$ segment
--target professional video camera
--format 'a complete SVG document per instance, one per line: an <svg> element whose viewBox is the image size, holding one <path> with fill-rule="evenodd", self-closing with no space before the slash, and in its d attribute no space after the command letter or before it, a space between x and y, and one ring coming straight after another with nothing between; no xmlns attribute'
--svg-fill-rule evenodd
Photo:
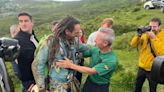
<svg viewBox="0 0 164 92"><path fill-rule="evenodd" d="M145 26L143 27L139 27L137 30L139 36L143 35L141 34L149 31L151 31L151 27L149 26Z"/></svg>
<svg viewBox="0 0 164 92"><path fill-rule="evenodd" d="M17 40L15 39L8 38L2 37L4 38L0 38L0 58L2 58L6 61L11 61L17 58L17 55L18 57L20 47Z"/></svg>
<svg viewBox="0 0 164 92"><path fill-rule="evenodd" d="M19 53L20 46L18 45L18 41L14 39L8 38L0 38L0 92L14 92L14 90L11 82L7 72L6 67L4 63L4 61L14 61L17 57Z"/></svg>

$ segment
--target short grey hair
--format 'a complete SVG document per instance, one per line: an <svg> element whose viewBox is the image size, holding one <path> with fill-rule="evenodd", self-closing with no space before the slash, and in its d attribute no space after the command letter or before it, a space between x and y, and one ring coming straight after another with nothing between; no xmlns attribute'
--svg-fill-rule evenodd
<svg viewBox="0 0 164 92"><path fill-rule="evenodd" d="M99 32L101 32L105 34L104 39L106 41L110 44L108 45L111 46L115 39L115 34L113 29L109 28L101 28L100 27Z"/></svg>
<svg viewBox="0 0 164 92"><path fill-rule="evenodd" d="M10 33L12 33L16 31L16 28L19 26L16 24L14 24L10 26Z"/></svg>

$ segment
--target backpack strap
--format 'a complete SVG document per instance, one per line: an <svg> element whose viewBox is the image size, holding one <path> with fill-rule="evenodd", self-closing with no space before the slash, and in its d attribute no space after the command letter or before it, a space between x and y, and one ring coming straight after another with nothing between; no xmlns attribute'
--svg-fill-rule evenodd
<svg viewBox="0 0 164 92"><path fill-rule="evenodd" d="M156 55L152 47L152 45L149 37L148 42L150 45L151 52L154 57L156 57Z"/></svg>

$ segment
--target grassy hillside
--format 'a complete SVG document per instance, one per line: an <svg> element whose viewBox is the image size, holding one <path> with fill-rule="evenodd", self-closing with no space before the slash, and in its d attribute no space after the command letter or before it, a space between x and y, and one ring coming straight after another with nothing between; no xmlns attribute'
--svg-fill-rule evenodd
<svg viewBox="0 0 164 92"><path fill-rule="evenodd" d="M42 26L42 24L45 24L50 22L53 20L59 20L65 16L67 15L71 15L77 17L83 23L91 19L91 20L95 18L100 15L100 16L105 13L110 13L115 10L118 9L125 7L127 7L132 4L136 4L136 2L137 0L100 0L82 0L84 1L76 2L61 3L57 2L39 2L41 3L35 2L31 3L25 2L20 2L21 8L12 10L16 12L14 14L0 19L0 33L1 31L3 36L4 35L8 34L9 27L12 23L13 24L17 23L16 18L17 14L22 11L26 11L31 13L33 16L35 21L36 27ZM99 24L101 20L96 20L95 25L99 25L98 22ZM96 30L97 28L93 29ZM88 28L85 29L88 30ZM45 32L47 31L45 30L44 30Z"/></svg>
<svg viewBox="0 0 164 92"><path fill-rule="evenodd" d="M144 10L143 8L143 4L138 1L140 0L84 0L80 2L63 3L55 2L45 2L25 4L21 9L15 10L16 14L21 11L27 11L31 13L32 14L35 21L35 33L36 31L38 37L41 38L44 34L48 34L50 33L49 24L52 20L59 20L62 18L67 15L71 15L77 17L81 22L82 27L85 31L86 32L85 37L87 38L90 33L98 29L100 25L102 20L107 17L112 17L114 20L114 29L116 33L116 40L113 46L118 56L119 62L119 66L117 70L112 78L111 86L110 88L111 92L132 92L134 88L134 84L137 71L138 58L138 54L137 50L132 48L129 44L132 37L136 34L136 30L138 26L143 25L147 25L148 21L153 17L157 17L161 18L162 22L164 22L164 17L163 13L160 12L160 10ZM9 27L12 23L13 24L17 23L16 15L14 15L10 16L4 17L0 19L0 36L8 36L9 32L8 33ZM15 79L12 72L11 67L9 63L7 63L8 68L10 68L9 71L11 76L14 81L16 92L20 92L20 88L19 81ZM143 92L148 92L149 88L148 89L148 84L146 81L143 88ZM164 88L163 84L158 86L158 91L156 92L164 92ZM83 82L85 81L86 75L84 75ZM24 4L24 1L20 3ZM164 24L162 24L162 27L164 27ZM88 61L88 59L85 60Z"/></svg>

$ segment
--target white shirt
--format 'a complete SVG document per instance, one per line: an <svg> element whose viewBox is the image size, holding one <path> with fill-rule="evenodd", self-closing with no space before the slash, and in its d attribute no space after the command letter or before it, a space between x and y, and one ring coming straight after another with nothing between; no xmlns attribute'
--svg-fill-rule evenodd
<svg viewBox="0 0 164 92"><path fill-rule="evenodd" d="M91 45L95 45L95 41L97 34L98 31L94 31L96 32L91 33L88 38L87 43L87 44Z"/></svg>
<svg viewBox="0 0 164 92"><path fill-rule="evenodd" d="M38 43L34 37L34 35L31 35L30 41L31 40L34 44L36 48L38 44Z"/></svg>

